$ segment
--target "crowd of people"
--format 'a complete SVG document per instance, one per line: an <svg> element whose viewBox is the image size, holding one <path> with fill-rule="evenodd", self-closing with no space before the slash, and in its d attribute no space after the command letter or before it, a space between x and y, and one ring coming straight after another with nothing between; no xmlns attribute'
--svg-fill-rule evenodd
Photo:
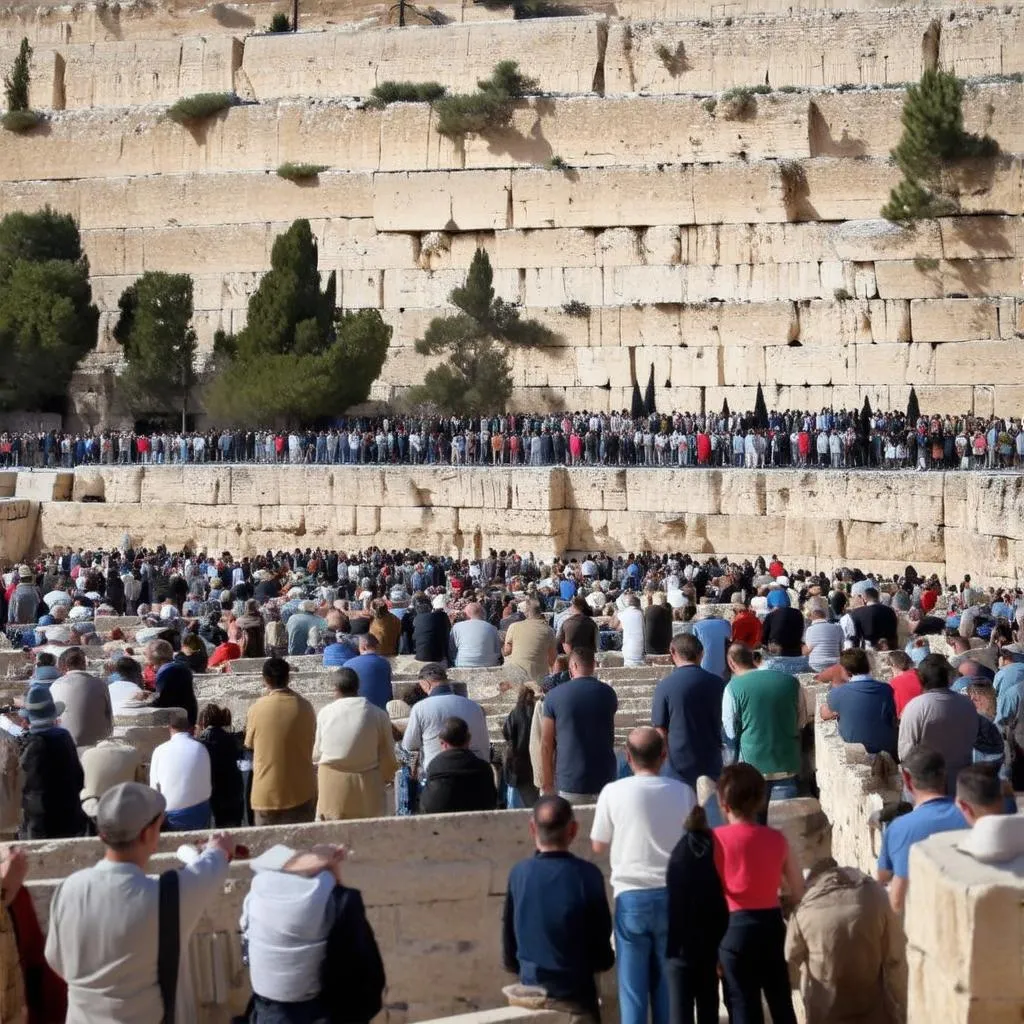
<svg viewBox="0 0 1024 1024"><path fill-rule="evenodd" d="M1024 463L1024 420L931 414L910 422L904 413L877 413L865 420L857 411L823 409L819 412L772 411L759 420L753 413L681 413L640 415L588 412L429 418L398 416L344 418L328 428L292 430L210 428L204 431L126 430L74 435L55 432L0 433L0 468L203 463L346 464L557 465L882 468L893 469L1020 468Z"/></svg>
<svg viewBox="0 0 1024 1024"><path fill-rule="evenodd" d="M808 1024L845 1020L902 1021L905 1013L906 962L901 920L911 881L909 849L936 832L973 828L980 848L1007 842L1001 828L1024 786L1024 593L918 576L912 566L888 580L850 568L828 575L785 566L776 556L739 564L678 554L589 555L545 562L508 550L465 561L410 551L293 551L248 558L201 552L135 551L126 537L119 550L55 552L5 574L2 601L8 644L25 649L25 693L4 716L0 750L23 778L19 826L24 839L98 835L104 860L67 878L53 898L44 962L75 1021L159 1020L176 991L163 972L165 883L144 875L162 831L358 819L388 813L435 813L527 807L537 855L512 868L501 934L504 964L517 978L505 992L512 1003L565 1010L583 1022L600 1017L595 975L615 967L623 1024L718 1022L720 977L731 1022L761 1022L763 997L776 1024L795 1021L788 971L797 970ZM258 859L242 919L254 996L247 1020L266 1022L368 1021L379 1009L384 967L357 893L341 884L343 849L275 849ZM800 675L831 685L818 715L836 721L840 737L900 772L906 800L884 810L876 878L827 860L803 874L784 834L768 825L769 806L815 790L805 754L809 717ZM600 651L618 650L625 665L665 664L650 704L650 725L631 729L623 751L616 746L617 692L601 678ZM260 659L263 693L248 709L244 732L234 732L227 709L196 700L196 676L227 669L241 657ZM234 847L220 833L177 876L180 933L186 936L225 875ZM502 723L503 744L491 744L485 710L449 677L448 668L505 666L516 700ZM145 786L136 750L110 738L114 713L146 706L167 709L168 739L153 752ZM318 711L289 683L296 655L314 655L327 671L337 698ZM570 851L578 832L575 807L596 803L589 839L594 854L609 855L612 907L600 867ZM10 852L0 867L4 902L9 904L30 866ZM398 693L389 659L402 652L417 663L417 685ZM138 614L139 626L105 630L105 616ZM873 675L882 658L892 667L892 679Z"/></svg>

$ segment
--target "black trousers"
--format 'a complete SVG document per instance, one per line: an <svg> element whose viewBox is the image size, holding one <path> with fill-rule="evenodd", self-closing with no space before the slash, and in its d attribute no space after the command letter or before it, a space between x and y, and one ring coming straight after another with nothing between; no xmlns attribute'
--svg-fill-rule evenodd
<svg viewBox="0 0 1024 1024"><path fill-rule="evenodd" d="M717 971L718 958L717 951L711 950L709 955L684 959L670 957L666 961L666 973L669 997L669 1024L719 1024L719 991Z"/></svg>
<svg viewBox="0 0 1024 1024"><path fill-rule="evenodd" d="M719 949L719 956L723 971L731 1024L765 1024L761 996L762 991L771 1015L772 1024L796 1024L789 978L784 952L785 926L780 909L730 912L728 929Z"/></svg>

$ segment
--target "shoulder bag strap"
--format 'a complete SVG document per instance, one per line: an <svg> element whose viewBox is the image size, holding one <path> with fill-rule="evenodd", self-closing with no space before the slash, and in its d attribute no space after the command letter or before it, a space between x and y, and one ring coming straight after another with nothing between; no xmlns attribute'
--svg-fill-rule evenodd
<svg viewBox="0 0 1024 1024"><path fill-rule="evenodd" d="M177 871L172 870L159 875L158 958L157 964L158 982L164 1009L163 1024L174 1024L177 983L179 974L180 940L179 877Z"/></svg>

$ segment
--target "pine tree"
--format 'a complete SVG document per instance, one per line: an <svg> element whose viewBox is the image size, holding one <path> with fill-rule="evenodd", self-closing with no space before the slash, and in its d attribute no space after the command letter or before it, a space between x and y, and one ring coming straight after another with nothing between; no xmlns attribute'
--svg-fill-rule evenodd
<svg viewBox="0 0 1024 1024"><path fill-rule="evenodd" d="M29 111L30 62L33 51L27 38L22 38L18 55L15 59L11 72L5 78L4 82L8 112Z"/></svg>
<svg viewBox="0 0 1024 1024"><path fill-rule="evenodd" d="M365 399L386 358L392 332L377 310L336 311L336 278L333 272L321 289L317 247L308 220L297 220L273 242L270 271L264 275L249 302L246 327L235 336L220 334L215 338L213 375L204 397L208 411L224 422L309 422L318 418L336 416Z"/></svg>
<svg viewBox="0 0 1024 1024"><path fill-rule="evenodd" d="M650 416L656 412L655 379L653 362L650 367L649 377L644 396L644 414Z"/></svg>
<svg viewBox="0 0 1024 1024"><path fill-rule="evenodd" d="M721 415L723 418L728 419L731 414L727 398L723 399L723 405Z"/></svg>
<svg viewBox="0 0 1024 1024"><path fill-rule="evenodd" d="M432 405L446 413L472 414L504 407L511 395L513 386L510 353L513 347L533 347L553 343L557 335L537 321L522 319L516 306L496 296L493 286L493 273L488 255L483 249L476 249L465 283L451 291L449 300L460 312L432 320L423 337L415 341L415 350L422 355L446 355L448 360L426 372L422 384L410 389L407 399L413 405Z"/></svg>
<svg viewBox="0 0 1024 1024"><path fill-rule="evenodd" d="M924 71L919 83L908 88L902 114L903 132L899 143L891 154L905 177L891 194L889 201L881 212L886 219L901 221L938 216L955 211L956 204L947 192L944 176L951 164L960 159L992 156L999 150L996 142L987 136L978 136L965 131L962 107L964 85L955 75L937 68Z"/></svg>
<svg viewBox="0 0 1024 1024"><path fill-rule="evenodd" d="M754 410L754 427L762 430L768 428L768 412L764 396L762 385L759 383L757 387Z"/></svg>
<svg viewBox="0 0 1024 1024"><path fill-rule="evenodd" d="M912 387L909 396L906 416L909 429L916 427L917 422L921 415L918 398L914 387Z"/></svg>
<svg viewBox="0 0 1024 1024"><path fill-rule="evenodd" d="M180 411L182 430L186 429L189 399L196 380L197 337L191 323L193 315L193 282L188 274L171 274L150 271L144 274L124 291L119 301L121 314L113 332L115 338L122 346L127 366L119 381L119 388L131 409L138 413L167 413Z"/></svg>
<svg viewBox="0 0 1024 1024"><path fill-rule="evenodd" d="M639 387L638 382L634 379L632 391L630 414L633 419L639 419L644 415L643 400Z"/></svg>

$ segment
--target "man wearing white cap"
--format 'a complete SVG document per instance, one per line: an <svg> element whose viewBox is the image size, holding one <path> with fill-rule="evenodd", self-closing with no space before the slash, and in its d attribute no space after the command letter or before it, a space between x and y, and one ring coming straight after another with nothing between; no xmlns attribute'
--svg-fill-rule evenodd
<svg viewBox="0 0 1024 1024"><path fill-rule="evenodd" d="M232 847L224 834L211 836L204 851L190 864L167 874L176 876L176 885L146 875L146 866L158 847L166 802L158 792L138 783L123 783L105 792L96 810L96 828L105 847L104 858L94 866L75 872L59 886L52 899L46 949L46 961L68 983L68 1020L128 1024L144 1021L183 1024L196 1019L197 1010L189 982L187 953L190 936L205 908L214 901L226 878ZM168 940L170 912L161 920L161 886L169 908L177 904L177 948ZM158 969L161 923L165 926L165 953L171 952L161 987Z"/></svg>

